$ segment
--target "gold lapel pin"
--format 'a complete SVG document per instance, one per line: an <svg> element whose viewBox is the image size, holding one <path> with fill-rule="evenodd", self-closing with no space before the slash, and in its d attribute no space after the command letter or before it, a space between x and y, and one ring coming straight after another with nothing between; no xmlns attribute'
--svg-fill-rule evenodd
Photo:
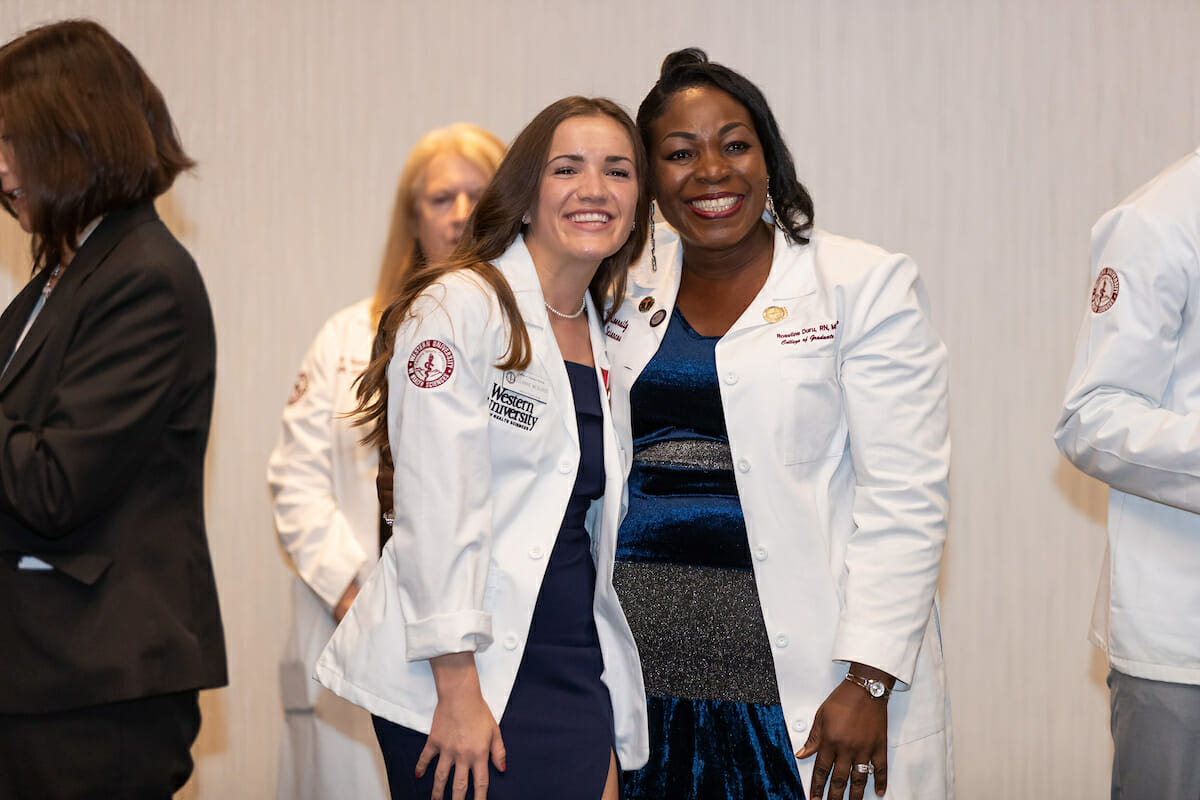
<svg viewBox="0 0 1200 800"><path fill-rule="evenodd" d="M788 314L787 310L782 307L773 305L768 307L764 310L762 315L764 320L769 323L776 323L786 318Z"/></svg>

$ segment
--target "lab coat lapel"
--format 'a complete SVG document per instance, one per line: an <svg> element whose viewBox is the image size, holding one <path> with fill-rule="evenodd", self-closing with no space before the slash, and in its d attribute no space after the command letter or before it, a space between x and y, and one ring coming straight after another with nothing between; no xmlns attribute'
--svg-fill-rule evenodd
<svg viewBox="0 0 1200 800"><path fill-rule="evenodd" d="M816 277L811 245L794 246L789 244L782 230L775 227L773 259L768 277L758 294L726 334L727 338L737 332L765 325L786 325L804 316L799 313L803 308L807 298L816 292Z"/></svg>
<svg viewBox="0 0 1200 800"><path fill-rule="evenodd" d="M531 342L531 367L547 377L550 389L552 406L559 425L564 425L570 438L578 447L578 432L574 420L574 403L564 362L550 326L539 279L531 257L524 243L523 236L519 235L516 240L496 263L512 289Z"/></svg>
<svg viewBox="0 0 1200 800"><path fill-rule="evenodd" d="M627 382L631 386L656 352L661 344L677 299L681 275L682 249L674 232L665 225L658 225L655 234L657 257L657 270L648 259L644 258L631 270L628 280L626 301L617 314L606 326L606 338L618 343L612 347L622 352L622 358L618 368L633 371Z"/></svg>

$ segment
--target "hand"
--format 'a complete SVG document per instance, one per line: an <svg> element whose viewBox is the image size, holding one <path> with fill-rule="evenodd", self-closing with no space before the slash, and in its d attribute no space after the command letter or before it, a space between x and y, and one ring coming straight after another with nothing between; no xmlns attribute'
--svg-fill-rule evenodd
<svg viewBox="0 0 1200 800"><path fill-rule="evenodd" d="M385 512L393 509L394 505L393 493L394 489L394 466L390 449L390 445L384 445L380 450L379 466L377 471L376 482L377 495L381 510Z"/></svg>
<svg viewBox="0 0 1200 800"><path fill-rule="evenodd" d="M795 755L798 760L817 754L809 795L811 800L819 800L825 795L825 783L829 780L829 800L844 798L847 784L850 788L850 800L862 800L868 781L868 773L854 771L855 764L873 764L875 793L882 798L887 786L887 699L870 697L862 687L843 681L831 693L817 711L810 734L804 746ZM856 663L851 667L852 674L883 680L890 688L896 679L879 670Z"/></svg>
<svg viewBox="0 0 1200 800"><path fill-rule="evenodd" d="M481 694L473 652L448 654L431 659L438 696L429 736L416 765L416 777L421 778L436 755L438 760L435 770L432 800L442 800L450 773L453 768L452 800L463 800L473 774L475 800L486 800L489 779L488 757L502 773L506 768L506 753L498 726Z"/></svg>
<svg viewBox="0 0 1200 800"><path fill-rule="evenodd" d="M340 623L348 612L359 591L359 587L355 578L348 586L331 612L336 623Z"/></svg>

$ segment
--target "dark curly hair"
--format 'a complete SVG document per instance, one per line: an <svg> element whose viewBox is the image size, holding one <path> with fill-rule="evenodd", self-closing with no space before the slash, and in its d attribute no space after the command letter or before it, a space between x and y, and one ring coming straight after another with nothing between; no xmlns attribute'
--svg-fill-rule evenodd
<svg viewBox="0 0 1200 800"><path fill-rule="evenodd" d="M640 104L637 114L637 126L647 150L652 151L651 128L663 114L672 97L679 91L700 85L711 86L729 94L748 111L763 149L769 180L769 194L776 213L777 222L792 241L807 244L814 217L813 201L807 190L797 179L793 159L784 141L775 118L762 92L747 78L723 65L709 61L706 52L697 48L686 48L668 54L662 63L659 79Z"/></svg>

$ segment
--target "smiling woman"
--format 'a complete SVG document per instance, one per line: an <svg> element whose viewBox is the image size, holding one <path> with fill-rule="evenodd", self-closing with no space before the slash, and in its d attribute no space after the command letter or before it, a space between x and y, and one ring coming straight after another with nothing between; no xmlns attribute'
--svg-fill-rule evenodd
<svg viewBox="0 0 1200 800"><path fill-rule="evenodd" d="M374 442L389 441L395 464L395 517L392 539L318 663L318 678L332 691L373 712L393 797L616 798L619 766L638 767L646 758L646 709L635 647L610 581L622 489L622 464L604 398L603 321L611 316L611 298L623 295L626 271L646 242L648 208L646 159L634 124L611 101L570 97L546 107L519 135L478 204L457 250L444 262L423 265L409 274L381 322L380 350L364 374L359 404Z"/></svg>
<svg viewBox="0 0 1200 800"><path fill-rule="evenodd" d="M647 767L624 776L626 797L669 800L703 797L802 797L862 797L869 787L894 798L936 800L950 792L949 739L934 595L945 529L948 457L945 350L930 324L924 291L910 259L812 229L813 209L763 95L749 80L692 49L669 54L637 117L653 168L655 198L673 232L660 231L649 262L638 265L608 330L613 414L624 451L632 454L627 514L619 530L614 582L640 650L648 699L651 753Z"/></svg>

